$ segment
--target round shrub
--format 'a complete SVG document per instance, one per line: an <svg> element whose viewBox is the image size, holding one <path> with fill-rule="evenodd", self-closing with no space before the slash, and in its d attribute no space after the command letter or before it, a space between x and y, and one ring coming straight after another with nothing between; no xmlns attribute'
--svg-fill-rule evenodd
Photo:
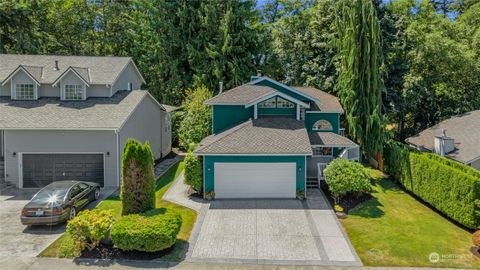
<svg viewBox="0 0 480 270"><path fill-rule="evenodd" d="M341 197L347 194L352 194L357 195L366 192L370 192L371 188L369 176L367 174L364 167L360 163L352 161L346 159L338 158L329 163L324 172L328 187L336 202Z"/></svg>
<svg viewBox="0 0 480 270"><path fill-rule="evenodd" d="M66 257L75 256L79 256L82 250L86 248L91 250L97 246L103 238L107 236L108 231L114 222L113 210L103 210L95 209L93 210L86 210L82 211L73 219L69 221L66 228L66 232L70 235L73 242L73 250L62 249L61 253Z"/></svg>
<svg viewBox="0 0 480 270"><path fill-rule="evenodd" d="M117 248L128 251L133 250L147 252L154 252L166 249L174 245L182 223L181 216L174 212L165 212L165 209L155 209L142 214L133 214L124 216L117 222L113 225L110 234L111 239L113 243Z"/></svg>

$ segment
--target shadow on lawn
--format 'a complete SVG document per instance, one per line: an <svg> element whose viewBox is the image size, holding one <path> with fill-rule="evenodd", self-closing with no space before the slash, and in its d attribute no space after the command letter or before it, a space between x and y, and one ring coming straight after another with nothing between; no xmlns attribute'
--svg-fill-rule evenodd
<svg viewBox="0 0 480 270"><path fill-rule="evenodd" d="M353 209L349 211L349 215L362 217L369 218L378 218L384 216L384 211L380 208L384 205L379 202L377 198L373 196L373 198L359 205ZM372 180L372 183L375 187L371 194L379 193L379 189L383 192L396 193L400 193L403 191L387 178L376 179Z"/></svg>

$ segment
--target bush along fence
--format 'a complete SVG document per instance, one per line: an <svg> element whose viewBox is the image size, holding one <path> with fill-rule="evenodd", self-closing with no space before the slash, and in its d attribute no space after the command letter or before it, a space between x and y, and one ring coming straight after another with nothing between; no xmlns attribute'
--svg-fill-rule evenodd
<svg viewBox="0 0 480 270"><path fill-rule="evenodd" d="M474 169L456 162L434 154L419 152L415 150L397 142L388 142L384 149L384 157L385 171L396 179L408 190L447 216L468 228L474 229L480 227L480 173Z"/></svg>

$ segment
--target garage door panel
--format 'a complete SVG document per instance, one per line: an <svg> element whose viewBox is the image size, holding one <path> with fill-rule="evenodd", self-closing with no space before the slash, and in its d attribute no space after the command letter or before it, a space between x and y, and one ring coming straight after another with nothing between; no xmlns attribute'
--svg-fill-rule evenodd
<svg viewBox="0 0 480 270"><path fill-rule="evenodd" d="M42 187L54 181L69 180L76 180L98 182L102 187L104 183L104 173L103 154L22 154L23 176L23 187Z"/></svg>
<svg viewBox="0 0 480 270"><path fill-rule="evenodd" d="M296 163L215 163L214 167L215 195L218 198L294 198L296 194Z"/></svg>

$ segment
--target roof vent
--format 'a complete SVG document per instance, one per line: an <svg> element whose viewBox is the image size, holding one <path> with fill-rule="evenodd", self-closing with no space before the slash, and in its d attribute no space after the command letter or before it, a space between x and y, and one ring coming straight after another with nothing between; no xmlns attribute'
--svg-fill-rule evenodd
<svg viewBox="0 0 480 270"><path fill-rule="evenodd" d="M223 81L220 81L219 84L219 93L220 95L223 91Z"/></svg>
<svg viewBox="0 0 480 270"><path fill-rule="evenodd" d="M58 70L57 71L59 70L58 60L55 60L55 65L54 70Z"/></svg>

